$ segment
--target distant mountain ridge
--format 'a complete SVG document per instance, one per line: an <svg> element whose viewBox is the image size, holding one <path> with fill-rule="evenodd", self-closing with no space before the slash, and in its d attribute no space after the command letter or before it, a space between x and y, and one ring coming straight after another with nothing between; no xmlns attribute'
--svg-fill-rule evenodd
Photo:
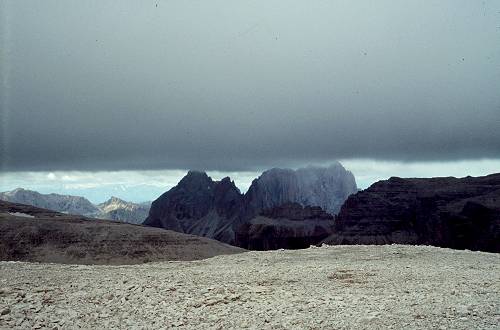
<svg viewBox="0 0 500 330"><path fill-rule="evenodd" d="M10 191L0 193L0 200L16 203L24 204L59 212L103 219L114 220L137 224L142 223L149 213L150 202L138 203L127 202L116 197L112 197L106 202L96 205L92 203L87 199L80 196L64 195L52 193L50 194L42 194L38 192L21 188Z"/></svg>
<svg viewBox="0 0 500 330"><path fill-rule="evenodd" d="M100 212L99 208L84 197L68 195L62 195L53 193L49 194L42 194L38 192L21 188L19 188L9 191L0 193L0 199L5 201L24 204L70 214L87 215L96 214Z"/></svg>
<svg viewBox="0 0 500 330"><path fill-rule="evenodd" d="M100 210L100 214L96 217L104 219L116 220L124 222L139 224L143 222L148 215L151 204L151 202L136 203L130 202L125 201L117 197L112 196L110 199L103 203L96 205Z"/></svg>

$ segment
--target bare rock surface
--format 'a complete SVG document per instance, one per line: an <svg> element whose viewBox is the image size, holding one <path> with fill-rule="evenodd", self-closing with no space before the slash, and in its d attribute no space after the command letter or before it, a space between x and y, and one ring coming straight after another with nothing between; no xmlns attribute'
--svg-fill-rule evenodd
<svg viewBox="0 0 500 330"><path fill-rule="evenodd" d="M387 245L383 246L326 246L301 250L257 251L233 255L219 256L199 261L163 262L124 266L72 265L17 262L0 262L0 328L26 329L113 328L153 329L157 328L216 329L246 328L261 329L497 329L500 321L500 254L463 251L424 246Z"/></svg>
<svg viewBox="0 0 500 330"><path fill-rule="evenodd" d="M338 161L327 167L320 167L310 166L296 170L275 168L265 171L257 178L252 183L245 195L245 205L247 215L256 215L262 210L272 208L290 202L295 202L305 206L318 206L330 214L335 214L339 212L341 206L348 197L358 191L354 175L343 167Z"/></svg>

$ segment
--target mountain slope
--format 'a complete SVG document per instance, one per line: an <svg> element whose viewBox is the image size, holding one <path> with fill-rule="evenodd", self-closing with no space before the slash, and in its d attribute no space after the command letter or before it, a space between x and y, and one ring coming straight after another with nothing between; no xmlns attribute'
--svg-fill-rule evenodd
<svg viewBox="0 0 500 330"><path fill-rule="evenodd" d="M237 253L245 251L210 239L178 233L162 229L97 219L92 219L81 216L64 214L27 205L0 201L0 260L8 260L86 264L132 264L153 261L178 260L195 260L211 257L216 255Z"/></svg>
<svg viewBox="0 0 500 330"><path fill-rule="evenodd" d="M377 182L367 189L349 197L335 221L335 232L323 242L330 244L388 244L392 243L413 244L424 244L454 248L500 252L500 173L481 177L455 178L451 177L437 178L405 179L393 177L387 180Z"/></svg>

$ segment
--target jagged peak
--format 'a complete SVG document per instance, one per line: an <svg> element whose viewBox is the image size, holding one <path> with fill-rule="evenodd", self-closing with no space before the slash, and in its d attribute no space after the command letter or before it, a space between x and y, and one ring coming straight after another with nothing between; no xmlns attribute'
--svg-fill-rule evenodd
<svg viewBox="0 0 500 330"><path fill-rule="evenodd" d="M236 189L236 185L233 179L232 181L230 177L224 177L220 181L216 182L220 185L225 186L234 186Z"/></svg>
<svg viewBox="0 0 500 330"><path fill-rule="evenodd" d="M193 170L189 170L185 176L181 180L181 181L187 178L189 179L198 178L208 179L212 180L205 171Z"/></svg>
<svg viewBox="0 0 500 330"><path fill-rule="evenodd" d="M195 189L204 189L206 188L211 189L215 183L212 178L208 176L206 172L202 171L194 170L190 170L179 182L177 186L180 187L189 187Z"/></svg>
<svg viewBox="0 0 500 330"><path fill-rule="evenodd" d="M206 172L201 170L197 170L191 169L190 171L189 169L186 175L186 176L193 175L199 175L208 176Z"/></svg>
<svg viewBox="0 0 500 330"><path fill-rule="evenodd" d="M227 176L223 178L219 181L222 183L233 183L235 182L231 180L229 176Z"/></svg>
<svg viewBox="0 0 500 330"><path fill-rule="evenodd" d="M128 202L120 198L115 196L111 196L105 203L104 201L104 204L121 203L128 203Z"/></svg>
<svg viewBox="0 0 500 330"><path fill-rule="evenodd" d="M241 193L239 189L236 185L234 181L229 178L231 177L225 177L219 181L216 182L216 184L215 189L220 192L221 191L226 191L232 190L236 192L237 192L237 194L241 195Z"/></svg>

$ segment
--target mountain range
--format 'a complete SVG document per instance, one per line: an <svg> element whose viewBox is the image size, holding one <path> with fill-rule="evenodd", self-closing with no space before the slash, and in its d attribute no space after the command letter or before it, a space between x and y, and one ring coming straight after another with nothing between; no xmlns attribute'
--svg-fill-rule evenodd
<svg viewBox="0 0 500 330"><path fill-rule="evenodd" d="M327 167L307 167L296 170L275 168L264 172L254 180L246 193L242 194L231 179L227 177L219 181L213 181L205 172L191 171L174 187L162 195L152 203L148 218L144 221L145 225L164 228L180 232L213 238L229 244L238 244L236 233L241 231L240 227L248 225L250 221L262 212L283 205L313 206L332 213L337 212L347 197L358 191L353 174L345 169L338 161ZM296 222L287 229L290 235L300 235L304 232L311 232L319 224L309 221L307 222ZM323 229L332 227L334 220L332 215L327 226L320 225ZM322 236L326 237L332 231L328 230ZM240 246L244 247L245 243L240 242ZM263 246L267 244L256 243Z"/></svg>
<svg viewBox="0 0 500 330"><path fill-rule="evenodd" d="M138 223L145 218L144 225L172 230L178 232L211 238L247 249L256 250L305 248L311 245L328 244L420 244L461 249L500 252L500 173L481 177L404 178L395 177L377 182L365 190L358 191L352 174L337 163L327 168L311 167L296 170L284 169L270 169L254 180L246 193L242 194L233 181L228 177L216 182L204 172L191 171L174 187L163 194L150 205L129 203L114 197L104 203L95 205L82 197L51 194L46 195L22 189L0 194L0 199L75 214Z"/></svg>
<svg viewBox="0 0 500 330"><path fill-rule="evenodd" d="M492 174L484 177L403 178L394 177L377 182L365 190L357 191L352 174L335 164L328 168L308 168L296 170L270 169L253 181L247 193L241 194L229 177L216 182L203 172L191 171L172 189L153 202L149 215L144 224L212 238L251 250L263 250L283 248L301 248L319 244L420 244L461 249L500 252L500 174ZM334 214L340 205L342 205L338 214Z"/></svg>
<svg viewBox="0 0 500 330"><path fill-rule="evenodd" d="M53 193L49 194L42 194L38 192L21 188L10 191L0 193L0 200L16 203L24 204L68 214L81 215L96 218L113 220L131 223L142 223L149 213L150 202L138 203L127 202L116 197L112 197L104 203L95 205L85 198L80 196L62 195Z"/></svg>

